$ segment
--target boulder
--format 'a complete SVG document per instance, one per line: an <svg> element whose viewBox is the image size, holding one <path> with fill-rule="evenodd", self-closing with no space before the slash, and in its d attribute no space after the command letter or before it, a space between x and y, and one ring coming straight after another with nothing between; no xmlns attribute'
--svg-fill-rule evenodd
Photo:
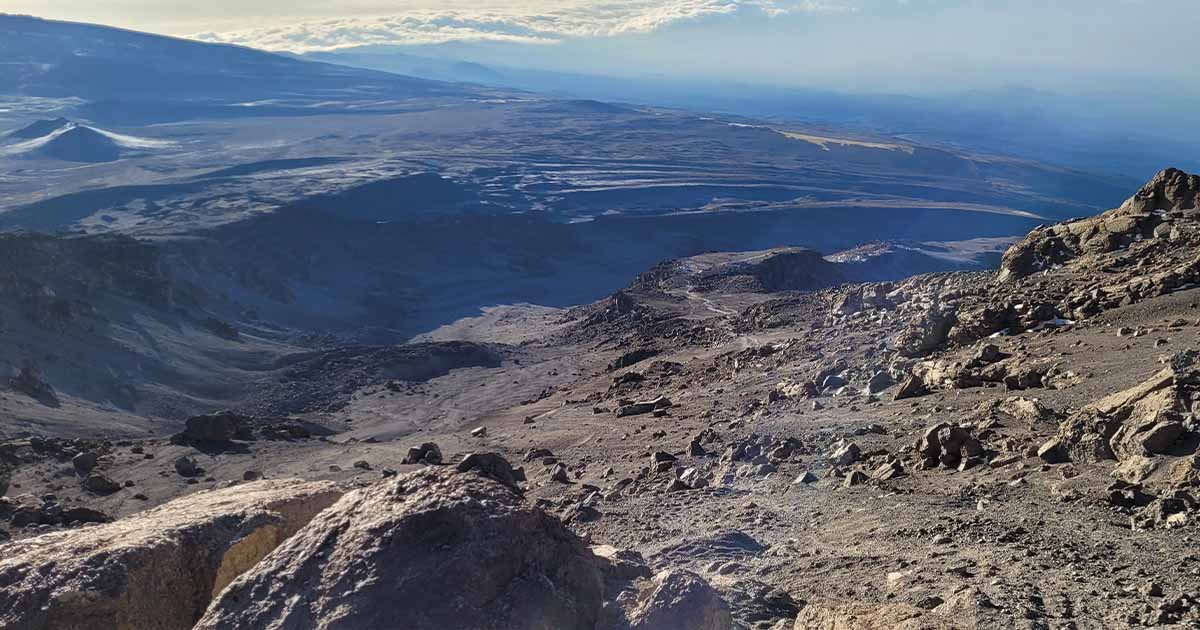
<svg viewBox="0 0 1200 630"><path fill-rule="evenodd" d="M639 593L635 601L629 602L626 609L629 630L728 630L733 627L730 610L714 589L698 575L684 570L665 570L655 575L651 583Z"/></svg>
<svg viewBox="0 0 1200 630"><path fill-rule="evenodd" d="M908 377L903 384L899 387L894 396L894 400L896 401L928 395L929 391L924 381L919 375L913 374Z"/></svg>
<svg viewBox="0 0 1200 630"><path fill-rule="evenodd" d="M72 464L77 473L83 477L91 473L98 463L98 457L95 452L88 451L79 454L72 458Z"/></svg>
<svg viewBox="0 0 1200 630"><path fill-rule="evenodd" d="M853 287L837 298L831 307L831 314L836 317L845 317L862 311L864 307L863 293L861 287Z"/></svg>
<svg viewBox="0 0 1200 630"><path fill-rule="evenodd" d="M474 471L481 475L492 479L512 489L519 491L518 481L523 475L518 473L504 457L497 453L470 453L456 466L456 470L460 472Z"/></svg>
<svg viewBox="0 0 1200 630"><path fill-rule="evenodd" d="M838 467L847 466L856 462L861 456L861 451L857 444L843 440L839 440L833 447L829 455L829 460L833 465Z"/></svg>
<svg viewBox="0 0 1200 630"><path fill-rule="evenodd" d="M821 384L821 389L824 390L837 389L845 386L849 383L843 376L836 374L831 374L824 378Z"/></svg>
<svg viewBox="0 0 1200 630"><path fill-rule="evenodd" d="M411 447L402 461L405 465L421 464L440 465L443 461L443 456L441 451L437 444L431 442L427 442L415 447Z"/></svg>
<svg viewBox="0 0 1200 630"><path fill-rule="evenodd" d="M912 358L925 356L946 342L949 332L956 322L954 311L946 311L936 308L931 308L911 322L895 339L895 347L902 356Z"/></svg>
<svg viewBox="0 0 1200 630"><path fill-rule="evenodd" d="M238 438L242 433L245 420L242 416L231 411L226 410L213 413L195 416L187 419L184 431L177 436L186 442L227 442Z"/></svg>
<svg viewBox="0 0 1200 630"><path fill-rule="evenodd" d="M948 423L938 423L927 428L915 447L919 461L924 468L935 468L941 466L952 468L958 467L966 461L967 467L978 460L983 453L982 445L965 428Z"/></svg>
<svg viewBox="0 0 1200 630"><path fill-rule="evenodd" d="M190 478L196 476L200 470L195 462L192 458L185 456L181 456L174 461L174 470L181 476Z"/></svg>
<svg viewBox="0 0 1200 630"><path fill-rule="evenodd" d="M109 494L117 492L121 489L121 485L107 476L100 474L92 474L85 478L82 483L82 487L87 491L98 494Z"/></svg>
<svg viewBox="0 0 1200 630"><path fill-rule="evenodd" d="M861 485L867 482L869 478L866 474L858 470L853 470L844 477L843 486L847 488Z"/></svg>
<svg viewBox="0 0 1200 630"><path fill-rule="evenodd" d="M1059 464L1069 462L1069 457L1061 441L1057 438L1052 438L1041 445L1037 451L1037 456L1047 463L1052 464Z"/></svg>
<svg viewBox="0 0 1200 630"><path fill-rule="evenodd" d="M0 626L8 630L81 630L128 629L189 630L214 596L235 578L340 496L333 483L281 480L259 482L191 495L116 522L80 529L56 532L9 543L0 562ZM79 520L99 520L98 515L68 510L64 515Z"/></svg>
<svg viewBox="0 0 1200 630"><path fill-rule="evenodd" d="M603 606L603 579L590 548L553 516L532 507L514 489L482 475L443 468L429 468L388 479L349 494L243 575L214 601L195 629L268 628L275 630L323 630L402 627L412 630L459 628L530 630L595 629Z"/></svg>
<svg viewBox="0 0 1200 630"><path fill-rule="evenodd" d="M689 488L694 489L700 489L709 485L712 475L701 470L695 467L689 467L680 474L679 480Z"/></svg>
<svg viewBox="0 0 1200 630"><path fill-rule="evenodd" d="M661 396L652 400L635 402L618 407L615 413L618 417L637 415L648 413L658 410L667 409L672 406L672 401L665 396Z"/></svg>
<svg viewBox="0 0 1200 630"><path fill-rule="evenodd" d="M85 507L75 507L63 511L60 517L61 522L65 524L70 524L75 522L82 523L107 523L113 520L110 516L101 511Z"/></svg>
<svg viewBox="0 0 1200 630"><path fill-rule="evenodd" d="M555 464L550 473L550 480L560 483L570 483L570 476L567 467L561 463Z"/></svg>

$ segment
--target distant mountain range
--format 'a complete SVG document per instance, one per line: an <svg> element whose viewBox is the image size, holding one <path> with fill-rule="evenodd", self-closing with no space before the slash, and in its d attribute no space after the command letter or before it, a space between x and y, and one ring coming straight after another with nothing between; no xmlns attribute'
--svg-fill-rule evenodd
<svg viewBox="0 0 1200 630"><path fill-rule="evenodd" d="M914 142L946 144L971 150L1005 154L1099 172L1121 174L1141 181L1169 163L1200 170L1192 147L1199 141L1197 103L1167 90L1157 91L1154 99L1146 99L1142 91L1123 90L1116 84L1110 94L1070 95L1019 86L919 96L890 93L847 93L815 88L745 84L670 76L643 76L632 70L621 76L566 71L538 66L540 55L515 54L521 44L456 42L445 44L402 46L369 46L308 53L300 58L435 79L528 90L568 98L585 98L733 114L782 122L833 126L868 133L899 134Z"/></svg>
<svg viewBox="0 0 1200 630"><path fill-rule="evenodd" d="M281 55L230 45L216 45L89 24L54 21L26 16L0 15L0 94L51 97L75 97L92 100L149 100L218 99L223 101L307 97L345 98L364 97L382 98L462 92L443 83L339 65L304 61Z"/></svg>

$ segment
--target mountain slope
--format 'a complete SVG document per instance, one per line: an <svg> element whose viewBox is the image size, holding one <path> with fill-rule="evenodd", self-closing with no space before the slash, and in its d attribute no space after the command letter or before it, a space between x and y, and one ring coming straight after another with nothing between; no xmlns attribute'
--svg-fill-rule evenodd
<svg viewBox="0 0 1200 630"><path fill-rule="evenodd" d="M0 57L6 62L0 66L0 93L49 97L77 97L92 100L179 100L195 98L239 99L303 96L345 97L364 96L409 96L459 93L463 90L432 81L322 63L308 62L242 47L203 43L95 25L46 20L26 16L0 15Z"/></svg>

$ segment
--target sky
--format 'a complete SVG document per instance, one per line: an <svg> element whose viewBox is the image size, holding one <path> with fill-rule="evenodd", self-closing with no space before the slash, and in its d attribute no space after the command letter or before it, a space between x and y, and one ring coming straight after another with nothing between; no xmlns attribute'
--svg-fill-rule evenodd
<svg viewBox="0 0 1200 630"><path fill-rule="evenodd" d="M885 92L921 92L1022 85L1045 89L1098 91L1115 82L1135 91L1194 85L1200 41L1186 26L1200 22L1200 0L468 0L243 0L0 0L0 12L31 14L49 18L93 22L210 41L297 52L375 45L422 47L441 44L476 46L485 58L555 69L621 75L725 78L757 83Z"/></svg>

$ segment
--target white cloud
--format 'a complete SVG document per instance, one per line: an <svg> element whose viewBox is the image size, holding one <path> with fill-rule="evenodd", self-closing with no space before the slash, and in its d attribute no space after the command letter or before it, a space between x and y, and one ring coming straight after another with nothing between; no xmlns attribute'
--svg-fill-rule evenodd
<svg viewBox="0 0 1200 630"><path fill-rule="evenodd" d="M550 7L541 2L498 2L477 2L462 8L447 7L445 2L407 7L403 12L357 17L312 19L271 26L231 31L213 31L195 34L193 38L205 41L240 44L264 49L302 52L368 45L432 44L453 41L504 41L530 43L555 43L569 38L600 37L652 32L677 23L717 16L750 12L771 17L798 12L839 12L853 9L852 0L576 0L557 1Z"/></svg>

